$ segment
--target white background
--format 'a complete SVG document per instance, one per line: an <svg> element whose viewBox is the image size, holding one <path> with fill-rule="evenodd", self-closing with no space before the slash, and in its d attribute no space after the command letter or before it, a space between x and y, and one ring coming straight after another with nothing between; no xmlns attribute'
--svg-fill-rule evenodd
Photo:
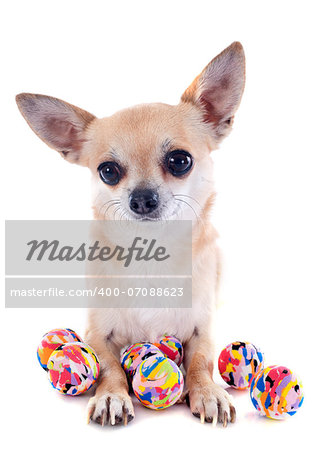
<svg viewBox="0 0 314 450"><path fill-rule="evenodd" d="M2 413L10 448L19 448L29 441L33 449L139 447L153 449L162 447L243 448L295 448L311 433L313 352L312 338L313 266L313 187L314 148L313 143L313 13L310 1L157 1L49 1L8 1L1 9L1 170L2 216L7 219L91 219L89 169L67 164L32 133L18 112L13 96L22 91L53 95L75 104L101 117L132 104L155 101L177 104L182 92L210 59L236 39L242 42L247 56L247 82L242 104L237 114L233 133L214 154L217 198L213 220L220 233L226 264L223 302L219 312L217 351L234 339L248 340L260 346L266 355L266 364L283 364L296 371L303 380L306 396L304 405L295 416L284 422L260 418L251 404L247 393L234 393L238 414L238 422L226 429L200 424L184 405L160 412L149 411L136 404L136 418L128 427L104 428L85 424L86 397L64 398L51 388L36 360L36 347L43 333L55 327L69 327L84 334L85 311L81 310L3 310L1 315L2 349ZM217 382L223 382L216 373Z"/></svg>

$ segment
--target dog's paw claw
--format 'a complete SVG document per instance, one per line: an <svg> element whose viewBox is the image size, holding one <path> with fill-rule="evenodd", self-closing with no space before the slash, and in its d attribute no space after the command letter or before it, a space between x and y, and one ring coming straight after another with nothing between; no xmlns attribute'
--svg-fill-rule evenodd
<svg viewBox="0 0 314 450"><path fill-rule="evenodd" d="M236 421L236 410L234 406L232 405L230 405L230 422L233 423Z"/></svg>
<svg viewBox="0 0 314 450"><path fill-rule="evenodd" d="M207 386L198 387L190 389L188 397L189 399L189 406L193 415L199 418L202 423L206 422L216 426L219 421L225 427L230 423L234 423L236 419L236 412L231 400L231 398L227 392L221 387L210 382Z"/></svg>
<svg viewBox="0 0 314 450"><path fill-rule="evenodd" d="M92 420L102 426L107 425L111 425L113 426L122 424L127 425L134 417L134 410L131 398L127 395L107 393L100 396L92 397L89 401L87 409L87 420L88 424Z"/></svg>

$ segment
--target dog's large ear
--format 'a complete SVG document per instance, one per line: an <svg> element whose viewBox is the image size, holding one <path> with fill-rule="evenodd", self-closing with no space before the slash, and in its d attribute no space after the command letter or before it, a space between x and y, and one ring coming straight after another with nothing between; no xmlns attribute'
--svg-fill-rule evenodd
<svg viewBox="0 0 314 450"><path fill-rule="evenodd" d="M31 128L47 145L56 150L67 160L71 162L80 164L80 152L86 139L86 127L96 118L93 115L79 108L68 103L53 97L42 95L22 93L16 96L16 101L21 113Z"/></svg>
<svg viewBox="0 0 314 450"><path fill-rule="evenodd" d="M211 129L213 136L217 142L221 141L230 131L232 126L234 114L239 106L243 91L245 82L245 57L242 45L238 42L234 42L221 53L213 59L187 89L181 97L181 101L192 103L201 109L204 122L211 124Z"/></svg>

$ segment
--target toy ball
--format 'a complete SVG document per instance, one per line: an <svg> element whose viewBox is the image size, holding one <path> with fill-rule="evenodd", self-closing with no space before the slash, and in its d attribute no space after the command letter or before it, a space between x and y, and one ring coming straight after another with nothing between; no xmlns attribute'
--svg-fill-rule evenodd
<svg viewBox="0 0 314 450"><path fill-rule="evenodd" d="M128 347L122 354L120 360L122 366L130 381L131 381L134 375L137 368L141 363L145 359L150 357L154 355L160 354L160 350L154 345L147 343L137 343Z"/></svg>
<svg viewBox="0 0 314 450"><path fill-rule="evenodd" d="M142 361L134 375L132 385L134 393L141 403L148 408L156 410L164 409L173 405L181 396L183 389L183 377L182 373L176 364L171 360L167 358L160 353L159 355L154 355Z"/></svg>
<svg viewBox="0 0 314 450"><path fill-rule="evenodd" d="M250 395L254 407L263 415L273 419L282 419L294 415L301 406L304 398L302 384L290 370L283 366L270 366L256 374L251 384Z"/></svg>
<svg viewBox="0 0 314 450"><path fill-rule="evenodd" d="M249 388L253 378L257 372L264 368L263 353L255 346L248 342L233 342L223 349L219 356L218 363L219 372L226 383L234 388L242 390Z"/></svg>
<svg viewBox="0 0 314 450"><path fill-rule="evenodd" d="M47 363L53 351L57 349L61 345L66 343L77 342L82 342L81 338L72 330L68 328L64 329L56 329L52 330L44 335L39 345L37 350L37 354L38 360L41 366L47 371Z"/></svg>
<svg viewBox="0 0 314 450"><path fill-rule="evenodd" d="M89 389L95 382L99 374L99 361L93 349L87 345L81 342L63 344L52 352L47 364L49 382L50 381L52 386L63 394L71 395L73 396L81 394Z"/></svg>
<svg viewBox="0 0 314 450"><path fill-rule="evenodd" d="M162 353L173 361L179 366L181 365L183 358L183 347L180 341L176 338L174 336L164 335L158 341L153 343Z"/></svg>

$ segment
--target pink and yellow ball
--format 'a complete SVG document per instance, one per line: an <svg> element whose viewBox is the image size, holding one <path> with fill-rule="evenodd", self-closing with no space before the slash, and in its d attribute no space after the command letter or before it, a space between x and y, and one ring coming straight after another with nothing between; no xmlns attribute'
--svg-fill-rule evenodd
<svg viewBox="0 0 314 450"><path fill-rule="evenodd" d="M219 355L218 364L219 371L225 382L234 388L242 390L249 388L252 380L256 373L264 367L264 360L263 355L259 348L252 344L253 343L236 341L225 347Z"/></svg>
<svg viewBox="0 0 314 450"><path fill-rule="evenodd" d="M250 395L254 407L264 416L274 419L282 419L294 415L302 405L304 397L302 383L291 370L283 366L270 366L256 374L251 384Z"/></svg>
<svg viewBox="0 0 314 450"><path fill-rule="evenodd" d="M176 337L167 335L164 335L159 339L155 342L152 344L154 345L166 356L173 361L179 366L181 365L183 358L183 347L181 343Z"/></svg>
<svg viewBox="0 0 314 450"><path fill-rule="evenodd" d="M173 361L179 366L182 362L183 358L183 348L181 343L176 337L165 335L152 344L148 343L137 343L130 346L122 353L120 360L122 367L131 381L139 364L145 359L153 355L158 354L159 350L164 355Z"/></svg>
<svg viewBox="0 0 314 450"><path fill-rule="evenodd" d="M122 354L120 360L121 364L128 377L131 382L138 366L142 363L143 360L149 357L160 353L159 349L153 345L148 343L137 343L128 347Z"/></svg>
<svg viewBox="0 0 314 450"><path fill-rule="evenodd" d="M136 396L143 405L151 409L158 410L168 408L178 401L181 396L183 389L183 377L182 373L176 364L171 360L165 357L161 353L158 355L153 355L146 359L144 359L138 367L133 378L132 387Z"/></svg>
<svg viewBox="0 0 314 450"><path fill-rule="evenodd" d="M52 352L47 364L48 373L48 377L53 387L63 394L71 395L73 396L81 394L90 389L96 380L99 374L99 361L93 349L86 344L79 342L62 345Z"/></svg>
<svg viewBox="0 0 314 450"><path fill-rule="evenodd" d="M63 344L75 342L81 342L82 340L74 331L68 328L64 329L58 328L50 331L44 335L37 349L37 354L38 360L41 366L46 370L48 361L53 351L61 345Z"/></svg>

